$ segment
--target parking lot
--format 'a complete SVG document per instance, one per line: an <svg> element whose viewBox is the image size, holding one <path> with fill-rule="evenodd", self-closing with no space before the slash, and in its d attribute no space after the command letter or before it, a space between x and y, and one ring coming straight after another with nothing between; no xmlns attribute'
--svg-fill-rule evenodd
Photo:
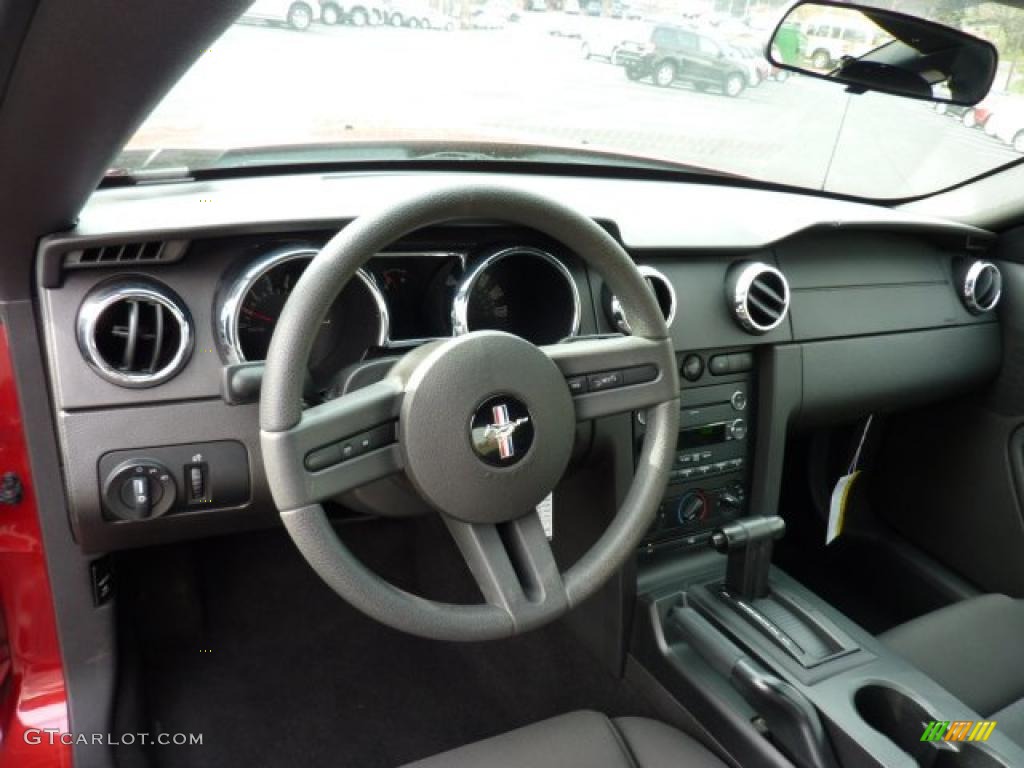
<svg viewBox="0 0 1024 768"><path fill-rule="evenodd" d="M523 22L494 31L436 31L315 25L304 33L260 24L235 24L200 60L132 141L135 147L229 147L356 140L393 141L421 138L460 141L476 138L590 147L654 157L793 184L875 197L880 189L895 198L939 189L1019 157L1011 148L934 111L929 104L873 94L849 96L838 85L798 76L783 83L767 81L735 98L678 85L666 89L627 80L622 69L603 61L583 59L579 40L557 37Z"/></svg>

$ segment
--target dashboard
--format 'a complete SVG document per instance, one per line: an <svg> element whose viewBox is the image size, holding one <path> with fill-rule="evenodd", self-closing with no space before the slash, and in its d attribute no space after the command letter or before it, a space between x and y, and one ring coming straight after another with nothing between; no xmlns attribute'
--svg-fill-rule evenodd
<svg viewBox="0 0 1024 768"><path fill-rule="evenodd" d="M984 230L853 203L757 190L630 180L507 176L487 180L527 188L579 207L622 243L640 267L669 325L680 371L682 424L669 490L644 551L695 544L721 519L776 510L787 434L793 429L849 421L871 412L907 408L969 390L997 374L1002 352L997 313L1002 274L988 252L994 238ZM378 174L223 180L197 185L108 190L97 193L74 230L44 239L37 258L37 288L72 523L79 546L92 553L272 525L276 519L260 457L257 398L261 368L279 314L291 292L303 290L305 268L324 243L362 211L439 182L429 174ZM485 329L505 330L539 344L556 344L595 334L630 333L617 301L577 254L539 233L491 221L469 220L414 232L367 261L322 319L311 360L306 399L312 403L359 385L349 374L379 360L380 371L422 343ZM640 412L612 448L627 475L645 430ZM392 488L342 503L364 513L390 502L416 510L410 494ZM589 490L597 498L615 498L622 484L604 477Z"/></svg>

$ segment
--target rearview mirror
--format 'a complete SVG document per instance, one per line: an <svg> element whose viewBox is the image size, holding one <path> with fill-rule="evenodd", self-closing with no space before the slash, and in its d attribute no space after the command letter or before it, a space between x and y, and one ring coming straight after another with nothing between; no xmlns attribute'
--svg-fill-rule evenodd
<svg viewBox="0 0 1024 768"><path fill-rule="evenodd" d="M768 59L777 67L844 84L852 92L876 91L913 98L969 106L976 104L986 96L994 80L998 57L995 47L989 42L939 23L879 8L819 0L797 3L791 7L775 30L767 50Z"/></svg>

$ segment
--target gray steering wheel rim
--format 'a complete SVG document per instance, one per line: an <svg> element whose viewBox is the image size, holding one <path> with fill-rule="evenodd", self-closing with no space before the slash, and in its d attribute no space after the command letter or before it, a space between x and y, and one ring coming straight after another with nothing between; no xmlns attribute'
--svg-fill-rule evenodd
<svg viewBox="0 0 1024 768"><path fill-rule="evenodd" d="M456 220L501 221L527 227L550 236L580 256L605 279L629 319L633 335L672 346L663 316L632 260L612 237L591 219L555 201L515 188L480 185L460 185L417 195L351 222L329 241L308 266L282 311L266 357L260 400L260 424L266 474L287 531L306 560L336 593L362 612L394 628L427 638L462 641L495 639L514 635L555 619L596 592L632 555L652 521L664 492L675 449L679 415L678 397L648 408L646 435L634 480L612 522L592 548L562 575L567 601L526 624L518 623L508 611L489 603L466 605L431 601L398 589L365 567L338 538L320 503L282 509L276 490L291 483L270 458L272 438L300 423L304 372L317 329L338 293L369 259L399 239L420 229ZM662 371L677 394L679 377L673 364Z"/></svg>

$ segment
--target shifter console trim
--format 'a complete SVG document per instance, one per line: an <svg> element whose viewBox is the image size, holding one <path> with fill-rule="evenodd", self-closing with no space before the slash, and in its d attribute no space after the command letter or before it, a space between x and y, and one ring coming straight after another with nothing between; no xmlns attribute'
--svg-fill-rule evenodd
<svg viewBox="0 0 1024 768"><path fill-rule="evenodd" d="M735 609L749 621L757 626L762 630L781 647L799 660L807 653L797 642L774 623L761 613L756 610L743 599L734 595L723 585L719 585L712 590L721 599Z"/></svg>
<svg viewBox="0 0 1024 768"><path fill-rule="evenodd" d="M694 604L713 621L723 626L723 609L738 616L790 656L804 668L811 669L860 650L858 644L823 616L813 613L777 589L773 590L765 597L749 601L732 593L725 584L718 582L706 586L701 591L712 599L703 599L700 591L695 596ZM768 612L784 617L787 627L780 626L779 621L769 616Z"/></svg>

